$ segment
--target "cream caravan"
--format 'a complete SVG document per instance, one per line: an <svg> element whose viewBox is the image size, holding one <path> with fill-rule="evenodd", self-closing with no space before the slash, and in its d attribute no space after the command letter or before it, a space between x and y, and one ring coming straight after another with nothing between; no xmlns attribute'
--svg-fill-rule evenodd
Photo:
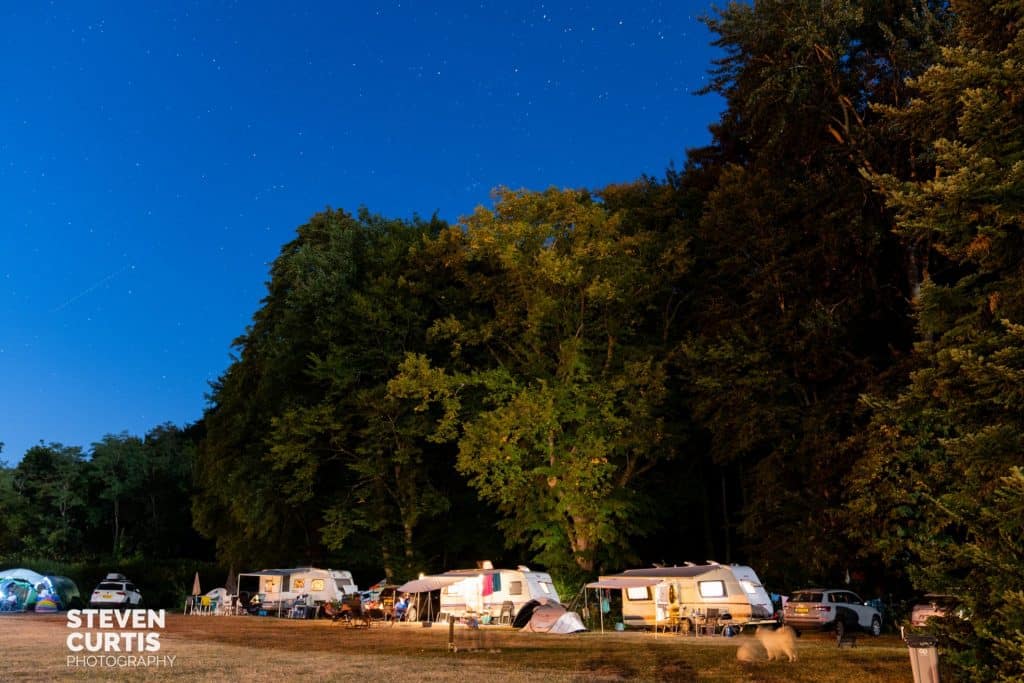
<svg viewBox="0 0 1024 683"><path fill-rule="evenodd" d="M455 570L435 575L423 576L398 588L399 592L418 593L439 591L440 595L437 618L449 616L461 617L470 614L482 616L487 615L495 619L508 615L510 619L526 604L531 601L559 603L560 599L549 573L532 571L527 567L521 565L516 569L494 569L489 562L483 562L481 568L475 569ZM427 614L410 614L409 619L430 618Z"/></svg>
<svg viewBox="0 0 1024 683"><path fill-rule="evenodd" d="M271 610L282 605L287 605L299 595L308 595L318 604L342 600L347 595L357 592L358 588L348 571L304 567L283 569L266 569L254 572L238 574L237 594L260 594L262 603Z"/></svg>
<svg viewBox="0 0 1024 683"><path fill-rule="evenodd" d="M622 590L623 621L627 626L654 627L661 623L676 621L685 629L692 629L699 619L711 613L719 614L720 623L744 624L751 622L770 621L774 615L771 600L754 571L748 566L710 563L705 565L692 565L628 570L620 574L600 577L599 581L587 585L596 588L616 588Z"/></svg>

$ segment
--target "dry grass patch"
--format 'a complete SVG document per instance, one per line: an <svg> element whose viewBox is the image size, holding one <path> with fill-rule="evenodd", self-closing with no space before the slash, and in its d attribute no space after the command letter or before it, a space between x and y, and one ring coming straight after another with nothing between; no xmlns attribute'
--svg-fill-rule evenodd
<svg viewBox="0 0 1024 683"><path fill-rule="evenodd" d="M353 629L326 621L294 621L271 618L167 615L167 628L161 632L161 655L175 656L174 667L139 669L68 668L66 638L69 632L63 615L22 615L0 617L0 642L4 642L4 681L108 680L275 681L415 680L420 681L587 681L784 681L788 683L812 683L853 680L906 682L911 674L906 647L895 638L860 639L856 648L838 650L830 637L806 635L797 642L799 661L744 664L735 659L742 638L693 638L645 633L590 633L562 636L522 633L506 628L484 628L479 633L456 629L457 654L448 653L446 626L423 628L416 624Z"/></svg>

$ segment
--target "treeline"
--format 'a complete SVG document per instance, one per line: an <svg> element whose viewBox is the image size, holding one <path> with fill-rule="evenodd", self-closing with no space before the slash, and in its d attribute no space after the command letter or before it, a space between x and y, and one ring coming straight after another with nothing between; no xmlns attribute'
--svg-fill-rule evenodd
<svg viewBox="0 0 1024 683"><path fill-rule="evenodd" d="M1022 304L1022 9L1018 2L783 1L730 5L708 21L725 56L715 64L709 89L727 102L709 147L690 151L683 171L594 191L498 191L495 203L451 226L436 220L401 221L327 210L302 227L273 264L267 298L236 346L238 356L214 388L198 463L203 490L194 503L197 523L227 558L337 557L379 563L392 578L492 555L496 545L567 576L587 576L639 562L713 558L750 561L772 586L849 580L868 592L919 589L958 594L986 623L951 623L960 673L988 681L1019 674L1022 641L991 634L1020 634L1024 481L1021 471Z"/></svg>
<svg viewBox="0 0 1024 683"><path fill-rule="evenodd" d="M87 454L81 447L50 443L30 447L15 467L0 467L0 507L3 523L0 527L0 565L23 558L60 563L91 561L124 563L130 559L211 558L213 550L209 542L201 538L193 528L190 508L196 447L202 426L183 429L167 424L156 427L142 438L125 434L107 436L92 446Z"/></svg>

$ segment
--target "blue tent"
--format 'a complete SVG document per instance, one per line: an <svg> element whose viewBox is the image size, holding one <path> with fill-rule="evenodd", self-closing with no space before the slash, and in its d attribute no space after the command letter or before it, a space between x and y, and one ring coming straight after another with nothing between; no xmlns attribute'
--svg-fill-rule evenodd
<svg viewBox="0 0 1024 683"><path fill-rule="evenodd" d="M34 608L37 602L38 594L33 585L24 579L14 578L0 578L0 612L23 612Z"/></svg>
<svg viewBox="0 0 1024 683"><path fill-rule="evenodd" d="M27 569L17 568L0 571L0 611L21 611L54 612L82 606L81 595L75 583L68 577L52 575L42 575Z"/></svg>

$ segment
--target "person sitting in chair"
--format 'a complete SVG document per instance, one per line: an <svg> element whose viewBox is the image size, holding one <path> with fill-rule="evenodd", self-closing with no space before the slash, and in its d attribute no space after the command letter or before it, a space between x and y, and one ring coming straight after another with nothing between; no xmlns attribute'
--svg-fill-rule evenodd
<svg viewBox="0 0 1024 683"><path fill-rule="evenodd" d="M344 607L341 603L328 601L323 605L323 614L328 617L333 621L337 621L343 615Z"/></svg>
<svg viewBox="0 0 1024 683"><path fill-rule="evenodd" d="M394 617L396 621L403 621L409 605L408 597L404 595L396 602L394 608Z"/></svg>
<svg viewBox="0 0 1024 683"><path fill-rule="evenodd" d="M353 618L361 618L363 615L363 609L361 597L359 593L354 593L351 597L349 604Z"/></svg>

